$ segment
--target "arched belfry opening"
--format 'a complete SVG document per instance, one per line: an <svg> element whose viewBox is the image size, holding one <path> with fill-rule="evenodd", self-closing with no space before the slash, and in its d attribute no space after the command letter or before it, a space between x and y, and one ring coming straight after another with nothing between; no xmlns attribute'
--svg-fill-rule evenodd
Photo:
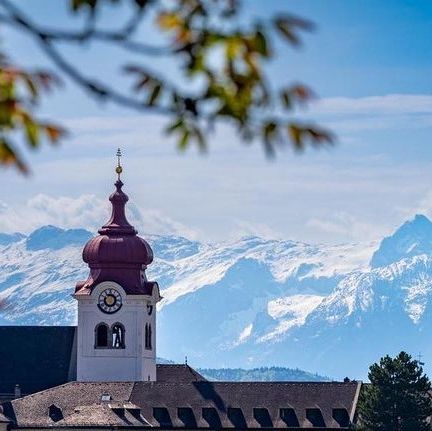
<svg viewBox="0 0 432 431"><path fill-rule="evenodd" d="M109 344L108 342L109 336L109 329L107 324L105 323L100 323L96 326L95 331L95 348L108 348Z"/></svg>
<svg viewBox="0 0 432 431"><path fill-rule="evenodd" d="M124 326L120 323L116 322L111 328L112 340L111 346L115 349L124 349L125 347L125 330Z"/></svg>

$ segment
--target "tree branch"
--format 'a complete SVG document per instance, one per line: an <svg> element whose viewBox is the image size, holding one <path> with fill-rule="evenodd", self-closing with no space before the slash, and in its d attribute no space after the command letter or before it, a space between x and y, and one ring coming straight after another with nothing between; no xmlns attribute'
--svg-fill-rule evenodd
<svg viewBox="0 0 432 431"><path fill-rule="evenodd" d="M37 37L50 41L76 42L80 43L92 40L97 40L103 42L114 43L120 45L124 50L151 56L163 56L172 54L174 52L169 45L163 46L156 46L136 41L131 40L130 37L136 30L142 17L142 9L135 13L122 29L117 31L111 31L96 29L89 25L83 31L67 31L43 28L33 23L19 11L17 7L6 0L1 0L0 4L11 14L10 18L3 15L1 19L5 24L19 25L28 29Z"/></svg>
<svg viewBox="0 0 432 431"><path fill-rule="evenodd" d="M149 105L136 99L123 95L112 88L98 82L92 80L86 77L64 59L49 41L41 39L41 47L56 65L58 67L70 78L93 95L103 99L108 99L119 105L142 111L147 110L162 114L174 113L170 109L155 105Z"/></svg>
<svg viewBox="0 0 432 431"><path fill-rule="evenodd" d="M49 38L27 19L23 15L15 6L10 4L7 0L0 0L0 4L4 6L9 11L10 15L9 19L13 21L22 28L34 36L38 41L42 49L58 68L66 74L72 80L91 94L99 98L108 99L119 105L142 111L146 110L162 114L171 114L175 112L171 109L155 105L149 105L134 98L128 97L123 94L118 92L112 88L86 77L77 69L70 64L54 47Z"/></svg>

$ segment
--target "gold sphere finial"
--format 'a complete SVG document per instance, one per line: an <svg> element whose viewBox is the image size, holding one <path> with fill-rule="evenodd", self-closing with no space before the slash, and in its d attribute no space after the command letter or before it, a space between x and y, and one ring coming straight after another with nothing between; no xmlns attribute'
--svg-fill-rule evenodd
<svg viewBox="0 0 432 431"><path fill-rule="evenodd" d="M123 171L120 161L122 155L121 150L119 147L116 154L118 161L118 162L117 166L115 170L118 176L118 180L120 180L120 175Z"/></svg>

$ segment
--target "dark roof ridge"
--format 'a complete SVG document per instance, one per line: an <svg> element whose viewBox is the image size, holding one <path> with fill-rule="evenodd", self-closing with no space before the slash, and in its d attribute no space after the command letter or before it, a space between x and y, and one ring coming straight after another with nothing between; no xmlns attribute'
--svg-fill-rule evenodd
<svg viewBox="0 0 432 431"><path fill-rule="evenodd" d="M13 403L21 400L35 398L33 397L38 397L42 394L52 391L56 391L60 388L68 386L83 385L91 384L92 385L118 384L129 384L130 388L128 396L124 401L130 402L133 389L138 382L134 381L120 381L116 382L96 381L71 381L63 384L59 385L49 388L30 394L12 400L9 402Z"/></svg>
<svg viewBox="0 0 432 431"><path fill-rule="evenodd" d="M164 367L171 367L186 368L190 368L194 369L187 364L157 364L157 366Z"/></svg>
<svg viewBox="0 0 432 431"><path fill-rule="evenodd" d="M57 390L58 388L66 386L78 382L72 381L71 382L67 382L53 387L47 388L43 390L33 393L22 396L23 397L16 398L10 401L11 403L21 400L31 398L50 391Z"/></svg>
<svg viewBox="0 0 432 431"><path fill-rule="evenodd" d="M53 328L77 328L77 325L1 325L1 327L6 328Z"/></svg>
<svg viewBox="0 0 432 431"><path fill-rule="evenodd" d="M343 386L352 385L357 385L363 382L360 380L351 380L350 382L336 381L270 381L230 381L208 380L201 380L203 381L183 382L170 382L162 381L164 382L155 381L151 382L145 381L137 381L133 383L155 384L162 385L181 385L194 383L206 383L222 385L240 385L238 384L247 385L269 385L278 384L303 385L339 385Z"/></svg>

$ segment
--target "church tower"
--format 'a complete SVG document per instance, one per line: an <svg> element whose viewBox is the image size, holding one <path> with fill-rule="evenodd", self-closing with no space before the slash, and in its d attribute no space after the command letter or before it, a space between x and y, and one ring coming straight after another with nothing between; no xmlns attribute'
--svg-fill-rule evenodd
<svg viewBox="0 0 432 431"><path fill-rule="evenodd" d="M74 296L78 303L77 358L77 381L156 381L156 305L160 298L158 283L147 281L145 270L153 259L153 253L149 244L137 235L137 231L127 220L125 210L128 197L122 190L123 184L120 178L122 170L120 163L120 149L117 154L118 158L116 189L109 199L112 205L112 214L110 219L99 231L99 235L88 241L83 250L83 259L89 266L90 272L86 281L77 283Z"/></svg>

